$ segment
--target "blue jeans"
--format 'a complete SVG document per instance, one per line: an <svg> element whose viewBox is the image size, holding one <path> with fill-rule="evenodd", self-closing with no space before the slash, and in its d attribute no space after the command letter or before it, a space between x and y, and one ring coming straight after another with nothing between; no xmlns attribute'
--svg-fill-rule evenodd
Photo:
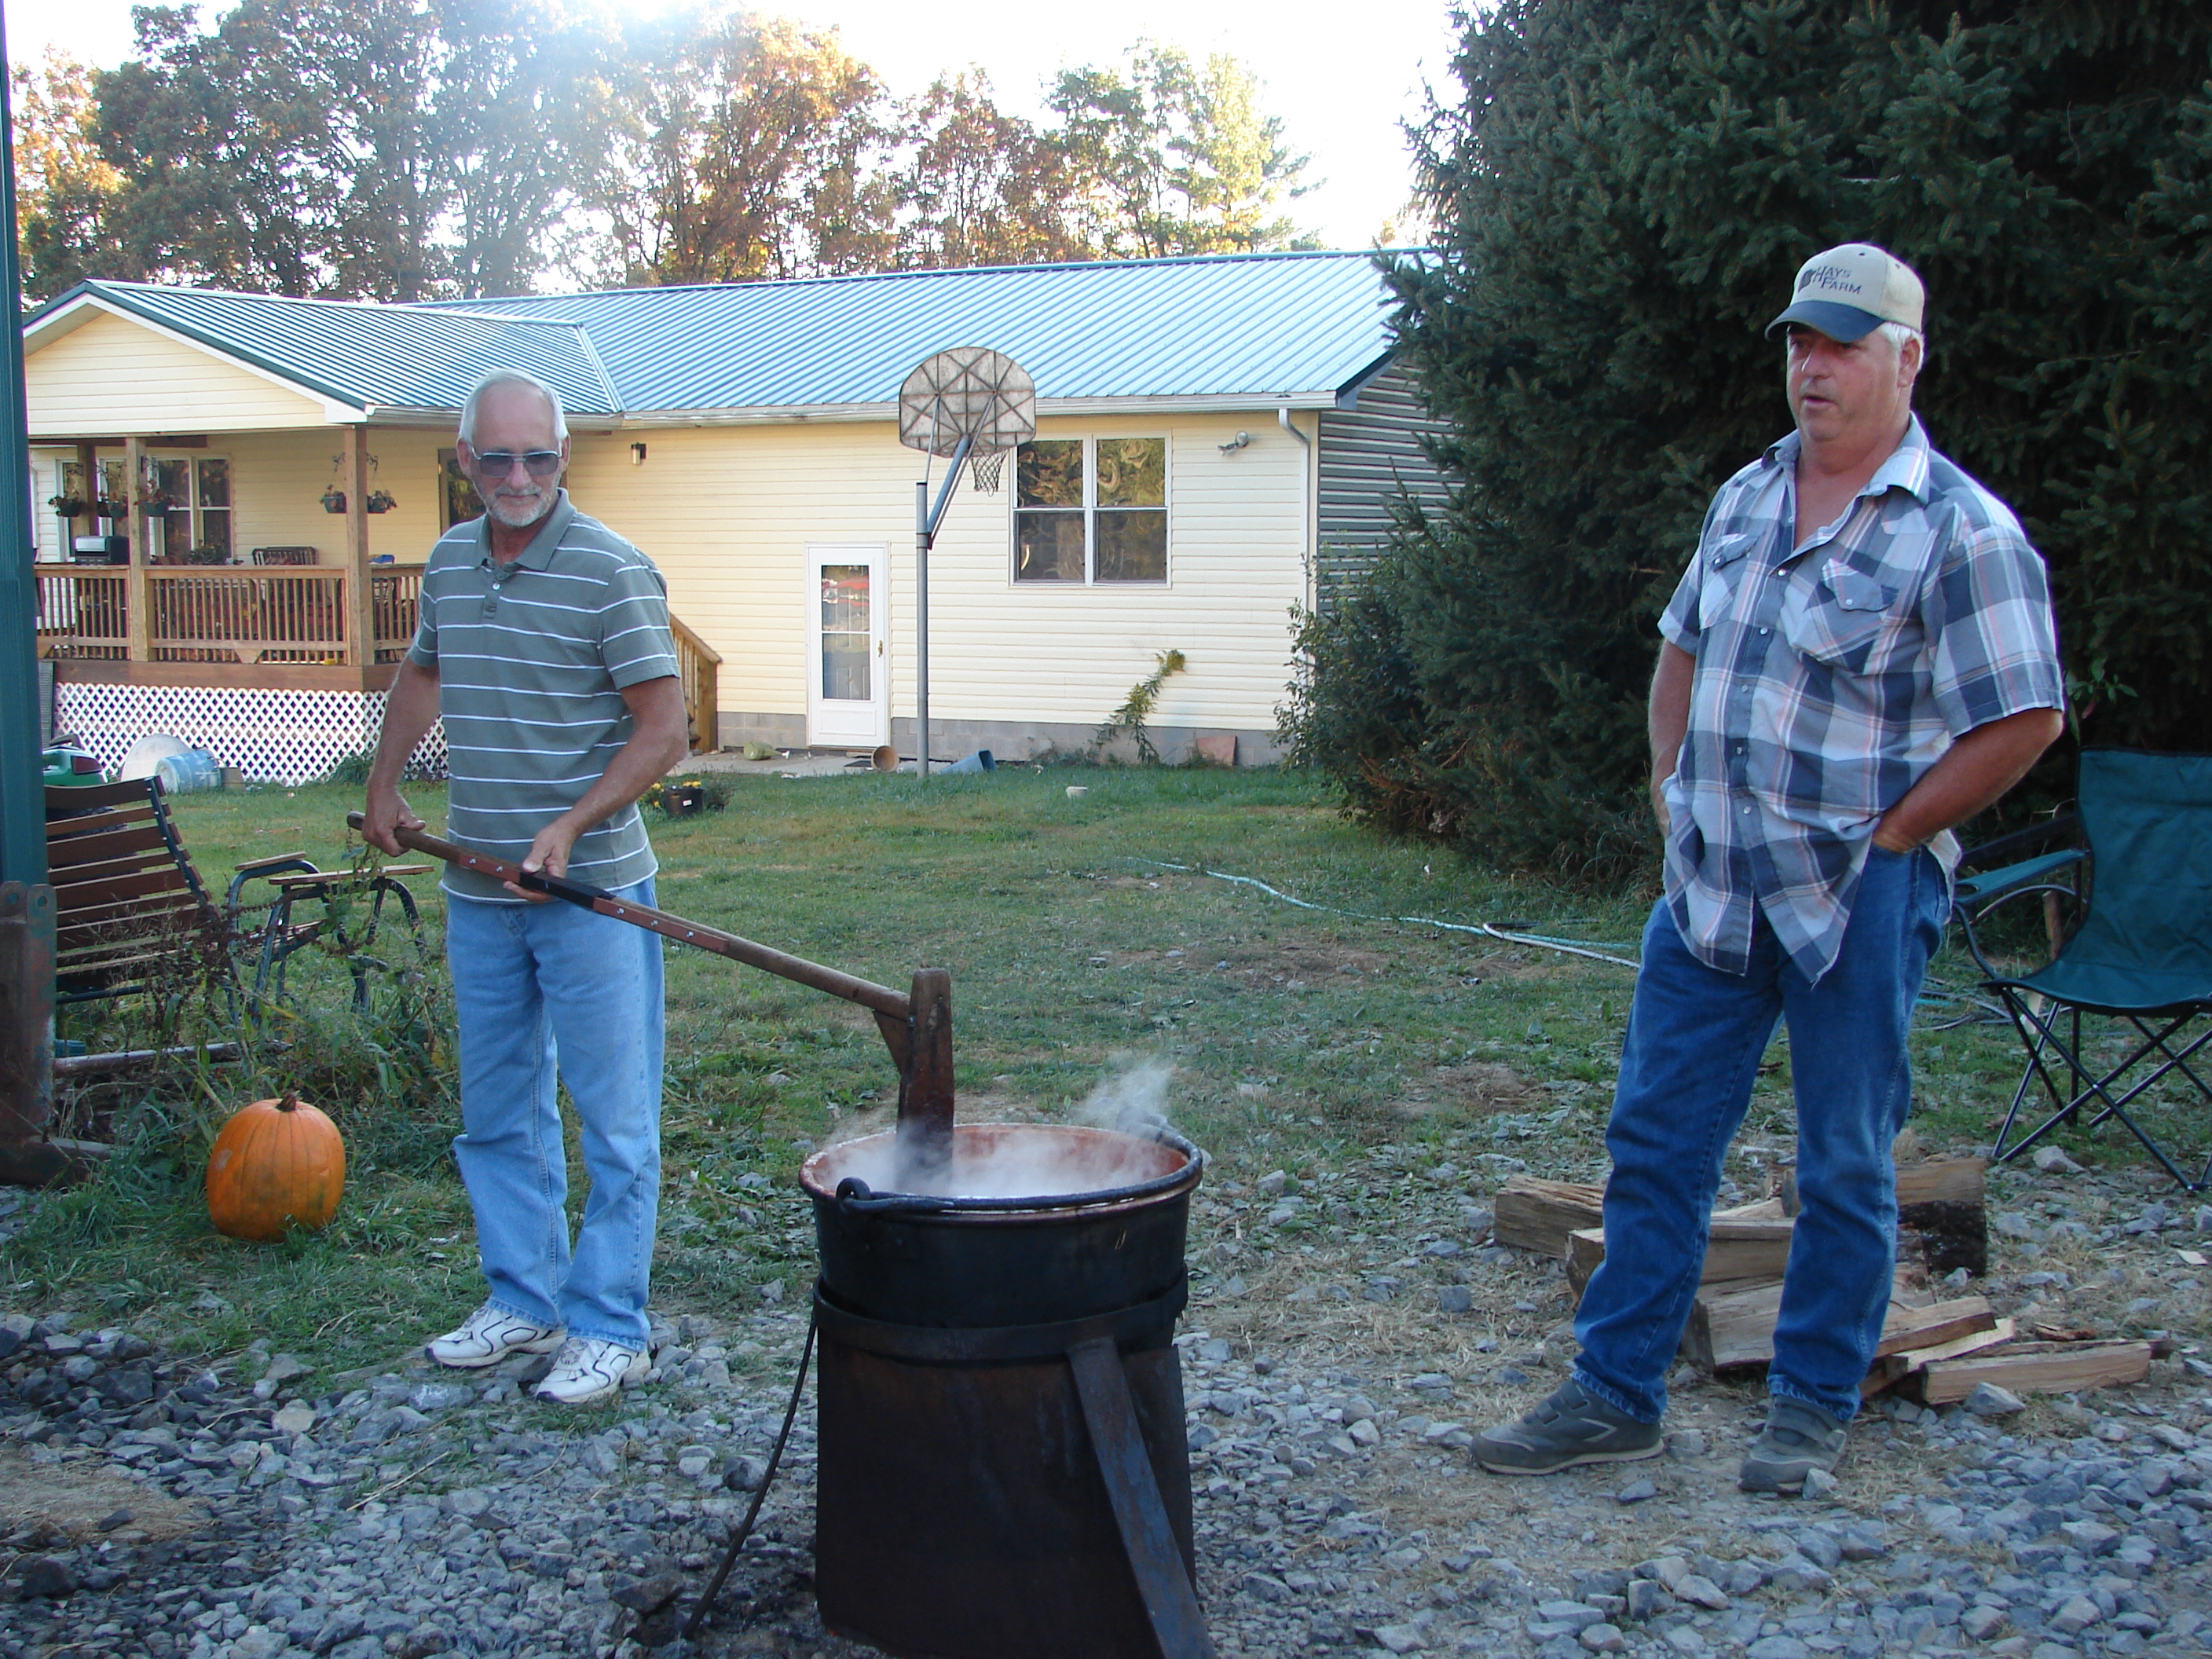
<svg viewBox="0 0 2212 1659"><path fill-rule="evenodd" d="M664 1040L663 946L658 935L563 902L509 905L447 896L447 947L459 1026L463 1132L453 1146L476 1217L479 1253L493 1305L528 1320L637 1349L647 1345L647 1302L659 1188L659 1120ZM556 1085L556 1070L575 1107L590 1189L573 1249L564 1207L568 1175ZM617 896L650 906L655 893L651 878L618 891Z"/></svg>
<svg viewBox="0 0 2212 1659"><path fill-rule="evenodd" d="M1607 1139L1613 1168L1603 1200L1607 1252L1577 1311L1577 1376L1590 1392L1642 1421L1657 1422L1666 1406L1666 1382L1699 1285L1709 1215L1722 1173L1723 1154L1746 1113L1759 1064L1778 1019L1787 1019L1797 1109L1797 1215L1768 1382L1771 1395L1796 1398L1848 1420L1878 1342L1892 1287L1896 1209L1892 1146L1909 1112L1911 1084L1905 1042L1910 1015L1948 911L1948 878L1932 854L1895 854L1871 850L1837 963L1815 983L1790 964L1762 916L1755 925L1750 971L1741 978L1709 968L1688 951L1662 900L1648 922Z"/></svg>

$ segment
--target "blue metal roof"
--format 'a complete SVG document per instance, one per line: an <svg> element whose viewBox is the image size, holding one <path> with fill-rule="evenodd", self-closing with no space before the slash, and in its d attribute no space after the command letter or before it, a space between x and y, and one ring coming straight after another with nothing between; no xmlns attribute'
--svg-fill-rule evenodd
<svg viewBox="0 0 2212 1659"><path fill-rule="evenodd" d="M27 327L87 293L349 404L451 410L489 367L523 367L556 386L576 414L634 415L890 405L904 375L931 353L955 345L991 345L1022 364L1044 400L1317 399L1353 388L1388 356L1388 295L1370 252L1279 254L894 273L862 276L389 306L298 300L109 282L87 283L28 319Z"/></svg>
<svg viewBox="0 0 2212 1659"><path fill-rule="evenodd" d="M600 352L627 410L636 411L798 407L890 403L904 375L931 353L955 345L988 345L1022 364L1044 399L1231 398L1334 393L1354 382L1387 353L1387 295L1370 253L1268 255L895 273L869 276L524 297L451 307L570 319L582 325Z"/></svg>
<svg viewBox="0 0 2212 1659"><path fill-rule="evenodd" d="M84 293L326 396L350 404L457 410L481 376L494 367L521 367L558 388L568 406L580 413L617 414L614 392L586 335L574 325L548 319L504 318L423 307L305 300L157 285L96 281L82 284L26 320L27 329Z"/></svg>

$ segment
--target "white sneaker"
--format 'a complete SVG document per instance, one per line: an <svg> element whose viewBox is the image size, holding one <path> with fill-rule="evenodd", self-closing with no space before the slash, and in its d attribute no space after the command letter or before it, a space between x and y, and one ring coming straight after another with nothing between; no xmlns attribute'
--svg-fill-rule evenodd
<svg viewBox="0 0 2212 1659"><path fill-rule="evenodd" d="M641 1377L650 1368L650 1357L645 1351L630 1349L608 1340L571 1336L564 1341L554 1360L551 1370L532 1391L540 1399L574 1405L592 1402L611 1395L631 1377Z"/></svg>
<svg viewBox="0 0 2212 1659"><path fill-rule="evenodd" d="M545 1353L559 1346L564 1335L561 1328L540 1326L487 1303L474 1311L460 1328L430 1340L424 1347L428 1357L439 1364L457 1369L477 1369L491 1365L514 1353Z"/></svg>

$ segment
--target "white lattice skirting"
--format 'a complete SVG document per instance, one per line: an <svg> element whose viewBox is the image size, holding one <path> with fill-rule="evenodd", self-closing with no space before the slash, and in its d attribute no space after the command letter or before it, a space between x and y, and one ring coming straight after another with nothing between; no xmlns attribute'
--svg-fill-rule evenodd
<svg viewBox="0 0 2212 1659"><path fill-rule="evenodd" d="M381 723L385 698L382 693L264 689L168 687L63 683L56 684L55 732L77 736L107 768L116 768L138 738L161 733L210 751L218 764L238 769L248 777L296 785L324 776L338 761L372 748ZM410 770L419 776L443 777L447 753L441 726L434 725L416 752Z"/></svg>

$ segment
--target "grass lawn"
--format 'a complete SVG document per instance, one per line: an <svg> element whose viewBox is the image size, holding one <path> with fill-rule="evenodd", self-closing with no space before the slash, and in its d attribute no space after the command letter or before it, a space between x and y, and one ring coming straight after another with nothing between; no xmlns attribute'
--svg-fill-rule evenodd
<svg viewBox="0 0 2212 1659"><path fill-rule="evenodd" d="M1623 968L1395 917L1506 923L1632 955L1650 893L1594 896L1488 873L1429 846L1382 842L1343 822L1309 779L1290 772L1051 769L971 778L739 778L726 811L654 825L665 908L895 986L924 964L952 971L960 1109L966 1118L1059 1116L1136 1059L1176 1067L1168 1110L1233 1180L1280 1168L1293 1180L1387 1142L1417 1158L1507 1153L1540 1171L1594 1178L1632 975ZM435 935L443 908L421 878L428 940L413 993L362 1025L341 1011L284 1026L295 1045L240 1066L173 1070L79 1102L130 1143L100 1180L49 1200L0 1252L0 1303L15 1309L63 1307L216 1354L260 1336L328 1371L390 1358L467 1310L480 1294L468 1208L445 1149L456 1125ZM693 951L670 946L664 1207L655 1302L666 1310L728 1311L811 1277L811 1224L792 1176L805 1151L887 1115L896 1077L870 1021L852 1006ZM349 1185L339 1218L325 1233L258 1247L222 1238L208 1226L199 1184L209 1139L229 1109L291 1083L332 1113L349 1135ZM218 887L235 860L302 848L325 865L341 861L352 789L320 786L182 798L178 817L198 865ZM1917 1043L1923 1139L1935 1146L1984 1143L2016 1073L2004 1027L1935 1028L1969 1006L1932 1000ZM1775 1049L1735 1168L1747 1188L1790 1133L1785 1049ZM144 1046L154 1024L140 998L64 1023L94 1048ZM1231 872L1359 917L1300 908L1201 870ZM1971 985L1963 956L1937 963L1938 990ZM182 1029L223 1035L220 1014L187 1012ZM441 792L417 788L413 805L435 826Z"/></svg>

